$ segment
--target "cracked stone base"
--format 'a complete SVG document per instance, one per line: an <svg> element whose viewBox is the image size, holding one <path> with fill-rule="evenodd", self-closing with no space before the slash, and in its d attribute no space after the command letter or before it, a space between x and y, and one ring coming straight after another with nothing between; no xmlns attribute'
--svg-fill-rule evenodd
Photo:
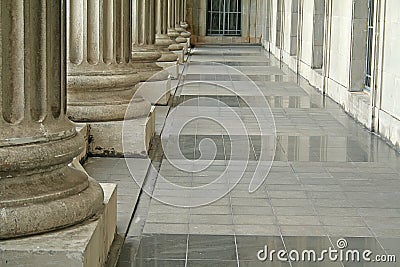
<svg viewBox="0 0 400 267"><path fill-rule="evenodd" d="M83 162L86 160L88 153L88 147L90 134L89 132L89 128L88 124L84 123L75 123L76 127L76 131L80 133L84 138L85 142L85 144L80 155L77 156L74 160L78 162Z"/></svg>
<svg viewBox="0 0 400 267"><path fill-rule="evenodd" d="M157 62L156 64L160 67L161 67L170 74L173 79L178 79L179 75L179 65L178 61L174 61L172 62Z"/></svg>
<svg viewBox="0 0 400 267"><path fill-rule="evenodd" d="M154 135L155 129L155 124L154 113L152 109L148 117L144 117L127 120L124 125L124 121L118 121L89 123L91 140L89 146L89 151L90 155L95 156L120 157L127 157L146 158L149 148L151 139Z"/></svg>
<svg viewBox="0 0 400 267"><path fill-rule="evenodd" d="M147 101L154 105L168 105L170 97L171 97L171 78L166 79L168 80L158 81L151 81L140 83L138 85L138 89L136 93L136 95L137 95L143 98Z"/></svg>
<svg viewBox="0 0 400 267"><path fill-rule="evenodd" d="M81 224L61 230L35 236L4 241L0 242L0 266L55 266L59 267L66 266L70 267L73 266L91 267L103 266L106 262L109 250L113 242L116 231L117 209L117 190L115 184L100 184L104 192L104 210L96 218Z"/></svg>
<svg viewBox="0 0 400 267"><path fill-rule="evenodd" d="M179 64L183 64L184 62L185 57L184 50L183 48L182 50L172 51L174 53L177 55L178 55L178 60Z"/></svg>

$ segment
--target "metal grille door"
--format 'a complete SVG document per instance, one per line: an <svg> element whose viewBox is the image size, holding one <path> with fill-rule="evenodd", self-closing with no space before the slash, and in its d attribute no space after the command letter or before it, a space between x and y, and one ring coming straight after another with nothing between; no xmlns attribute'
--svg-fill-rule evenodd
<svg viewBox="0 0 400 267"><path fill-rule="evenodd" d="M241 0L208 0L207 31L207 35L211 36L215 35L220 36L241 36Z"/></svg>

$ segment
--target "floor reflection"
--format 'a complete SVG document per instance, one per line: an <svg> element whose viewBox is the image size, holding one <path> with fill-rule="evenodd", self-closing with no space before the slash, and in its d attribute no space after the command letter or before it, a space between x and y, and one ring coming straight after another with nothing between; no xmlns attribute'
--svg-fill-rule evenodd
<svg viewBox="0 0 400 267"><path fill-rule="evenodd" d="M293 250L312 250L337 249L338 241L345 236L348 249L370 250L375 254L400 255L400 156L394 149L359 125L342 110L340 106L318 92L306 81L295 74L259 47L243 46L205 46L194 49L177 89L167 122L157 122L162 135L156 137L150 152L158 166L146 185L154 196L142 194L127 235L118 266L335 266L378 266L376 262L354 262L326 261L322 262L270 261L261 262L256 254L267 245L271 249L288 253ZM259 162L272 168L256 192L250 193L248 189ZM183 208L162 203L156 199L160 197L172 203L199 203L221 190L229 190L219 199L201 207ZM228 173L228 179L219 182L206 192L191 192L190 188L198 188L212 183L231 160L235 161L235 168ZM239 118L246 127L246 135L236 127L228 134L225 128L205 118L213 116L230 126L236 126ZM197 172L181 170L173 164L180 160L185 161L190 169L212 160L210 167ZM263 132L258 128L254 110L270 110L270 114L262 119L270 132ZM238 173L238 165L245 162L247 166L238 184L231 181ZM199 146L204 140L213 141L215 152L208 148L200 152ZM180 123L190 117L202 117L187 123L181 130ZM231 152L238 143L242 149L235 153ZM173 190L168 187L171 183L182 187ZM234 111L238 117L228 117L228 111ZM394 263L386 263L381 266L399 266Z"/></svg>
<svg viewBox="0 0 400 267"><path fill-rule="evenodd" d="M118 267L135 266L271 266L275 267L294 266L378 266L375 260L379 255L388 261L393 261L395 254L385 247L376 238L349 238L345 239L325 236L316 237L288 236L236 236L208 235L152 235L143 237L139 245L130 246L129 239L126 243ZM390 247L400 248L400 239L391 239ZM396 266L395 262L386 262L383 266ZM136 255L136 259L133 261L125 255ZM364 255L365 250L371 252Z"/></svg>

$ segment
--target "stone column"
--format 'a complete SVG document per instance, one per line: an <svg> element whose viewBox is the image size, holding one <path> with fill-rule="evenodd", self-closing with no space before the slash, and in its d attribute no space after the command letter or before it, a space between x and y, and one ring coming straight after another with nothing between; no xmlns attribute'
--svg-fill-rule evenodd
<svg viewBox="0 0 400 267"><path fill-rule="evenodd" d="M176 21L175 12L176 10L175 5L175 0L168 0L168 36L172 39L174 43L173 44L169 46L169 49L178 53L177 51L182 51L182 50L184 46L182 43L182 39L176 39L180 37L180 33L176 30L175 25L176 27L175 19ZM179 40L180 42L177 41Z"/></svg>
<svg viewBox="0 0 400 267"><path fill-rule="evenodd" d="M103 192L99 184L82 172L68 166L81 151L84 145L83 137L77 133L74 126L65 115L66 105L66 75L64 50L65 24L65 10L64 1L42 0L33 1L13 0L2 0L0 7L0 72L0 236L0 240L41 233L76 224L90 218L102 208Z"/></svg>
<svg viewBox="0 0 400 267"><path fill-rule="evenodd" d="M187 42L187 47L190 47L191 45L190 36L191 38L191 33L187 31L187 29L189 26L186 20L186 0L180 0L181 2L181 18L180 23L181 27L183 30L181 34L182 37L186 38Z"/></svg>
<svg viewBox="0 0 400 267"><path fill-rule="evenodd" d="M155 44L161 49L162 55L160 59L157 60L160 62L169 62L177 60L177 55L169 51L168 47L173 43L173 42L168 35L168 5L167 0L156 0L156 39Z"/></svg>
<svg viewBox="0 0 400 267"><path fill-rule="evenodd" d="M67 50L68 62L68 117L77 122L87 122L90 126L90 134L93 138L89 148L90 153L96 155L119 156L129 153L131 154L142 153L145 149L141 147L137 149L133 147L133 151L123 151L122 142L122 129L124 119L137 119L139 125L145 125L142 121L150 112L151 106L149 102L137 96L133 101L135 107L134 112L126 114L127 109L135 93L135 85L139 83L141 77L131 59L131 5L130 0L86 0L67 0L67 28L68 46Z"/></svg>
<svg viewBox="0 0 400 267"><path fill-rule="evenodd" d="M174 21L175 25L175 29L179 34L180 35L176 38L176 42L180 43L182 44L185 51L186 53L187 49L187 40L183 33L185 32L185 29L181 27L182 17L182 1L180 0L174 0L175 4L175 19Z"/></svg>
<svg viewBox="0 0 400 267"><path fill-rule="evenodd" d="M89 0L85 1L79 0L68 0L67 12L68 34L68 114L72 120L79 122L91 122L123 120L127 106L134 94L134 86L141 80L130 59L130 45L131 39L130 30L130 5L129 0L116 1L112 0Z"/></svg>
<svg viewBox="0 0 400 267"><path fill-rule="evenodd" d="M155 10L156 12L155 0L132 0L132 5L133 9L132 16L132 60L134 61L140 75L140 82L137 86L139 90L138 94L148 100L153 104L167 104L170 96L171 84L170 74L157 64L159 58L161 58L162 54L158 46L156 46L156 27Z"/></svg>
<svg viewBox="0 0 400 267"><path fill-rule="evenodd" d="M156 65L157 60L161 58L162 54L155 45L155 4L154 0L132 0L132 6L133 10L132 15L132 46L131 50L132 56L132 60L139 66L140 80L142 81L146 81L154 75L163 70L162 68Z"/></svg>

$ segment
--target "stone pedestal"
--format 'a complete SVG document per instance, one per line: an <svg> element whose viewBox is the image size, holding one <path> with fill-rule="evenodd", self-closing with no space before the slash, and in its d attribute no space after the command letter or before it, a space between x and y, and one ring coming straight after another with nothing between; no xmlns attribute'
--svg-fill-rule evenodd
<svg viewBox="0 0 400 267"><path fill-rule="evenodd" d="M154 135L155 131L155 121L153 109L152 107L150 112L144 116L138 117L133 120L106 122L102 122L92 123L90 132L92 139L89 145L89 151L90 155L95 156L124 157L147 158L147 152L149 149L151 139Z"/></svg>
<svg viewBox="0 0 400 267"><path fill-rule="evenodd" d="M179 77L179 62L178 60L175 62L157 62L157 65L161 67L174 79L178 79Z"/></svg>
<svg viewBox="0 0 400 267"><path fill-rule="evenodd" d="M136 94L137 95L142 97L154 105L168 105L171 95L171 80L169 77L167 80L153 81L145 82L137 84L138 88ZM161 91L160 89L165 89L165 91Z"/></svg>
<svg viewBox="0 0 400 267"><path fill-rule="evenodd" d="M149 102L142 98L135 99L136 110L134 114L125 115L135 93L135 85L147 77L150 68L146 66L139 66L131 60L131 10L130 0L114 1L110 0L98 1L88 1L68 0L68 48L67 52L68 58L68 116L76 122L85 122L89 125L91 141L96 143L96 155L118 156L123 153L122 149L109 153L112 148L122 146L122 133L120 128L113 126L118 122L122 123L124 119L137 120L138 127L142 126L142 117L148 114L151 106ZM108 131L104 132L104 128L113 129L117 132ZM106 134L107 136L95 135L99 132ZM93 148L91 144L89 152L93 153ZM143 148L135 148L132 153ZM103 154L97 153L103 150Z"/></svg>
<svg viewBox="0 0 400 267"><path fill-rule="evenodd" d="M132 60L135 64L139 73L141 83L135 88L143 88L142 84L146 83L146 88L152 89L152 92L139 94L140 96L154 104L165 104L169 101L156 102L154 98L147 98L153 94L170 96L170 74L157 64L162 60L170 59L176 62L176 56L168 51L162 51L161 47L166 47L169 42L164 38L163 25L161 18L155 20L156 15L155 11L161 15L163 5L162 1L148 0L133 0L133 15L132 40L132 45L131 52ZM156 36L156 29L158 31ZM159 37L157 41L156 37Z"/></svg>
<svg viewBox="0 0 400 267"><path fill-rule="evenodd" d="M104 192L103 207L91 220L65 229L44 234L12 240L0 241L0 266L27 266L60 267L64 266L68 267L72 266L93 267L104 266L107 259L108 253L113 242L116 231L117 213L117 194L116 185L112 184L100 184Z"/></svg>

